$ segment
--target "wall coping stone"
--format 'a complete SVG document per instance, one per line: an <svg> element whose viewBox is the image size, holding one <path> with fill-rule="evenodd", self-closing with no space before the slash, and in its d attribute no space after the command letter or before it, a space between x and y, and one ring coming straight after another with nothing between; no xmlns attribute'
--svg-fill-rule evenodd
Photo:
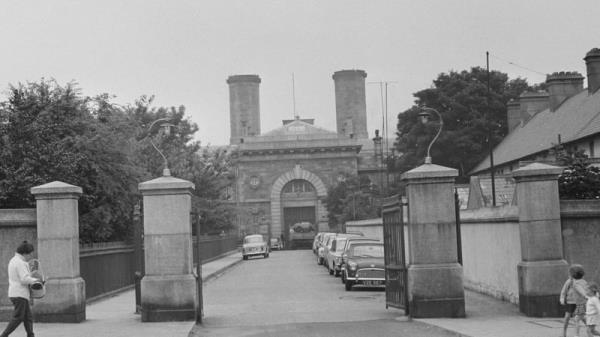
<svg viewBox="0 0 600 337"><path fill-rule="evenodd" d="M82 194L82 188L78 186L71 185L60 181L54 181L49 183L38 186L32 187L30 191L33 195L52 194L74 194L78 195Z"/></svg>
<svg viewBox="0 0 600 337"><path fill-rule="evenodd" d="M560 199L560 210L561 218L585 218L600 217L600 200L596 199Z"/></svg>
<svg viewBox="0 0 600 337"><path fill-rule="evenodd" d="M524 167L518 169L512 172L512 176L516 179L521 177L542 176L557 176L563 172L563 168L555 166L535 162Z"/></svg>
<svg viewBox="0 0 600 337"><path fill-rule="evenodd" d="M25 209L0 209L0 227L25 226L36 226L37 222L37 215L36 208L29 208Z"/></svg>
<svg viewBox="0 0 600 337"><path fill-rule="evenodd" d="M434 164L424 164L420 166L406 172L401 175L402 180L420 179L435 178L441 178L458 177L458 170Z"/></svg>
<svg viewBox="0 0 600 337"><path fill-rule="evenodd" d="M187 190L196 188L192 182L170 176L163 176L149 181L143 182L138 184L138 189L141 191L164 190L168 189L171 190L176 190L180 189Z"/></svg>
<svg viewBox="0 0 600 337"><path fill-rule="evenodd" d="M489 207L474 209L461 210L460 217L461 224L472 223L495 223L518 222L518 206L510 205L504 205L506 206L494 207Z"/></svg>

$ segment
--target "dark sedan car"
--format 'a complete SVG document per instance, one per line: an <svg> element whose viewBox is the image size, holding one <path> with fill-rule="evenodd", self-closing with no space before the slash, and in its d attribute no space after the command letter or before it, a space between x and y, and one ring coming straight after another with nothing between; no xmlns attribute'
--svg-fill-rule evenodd
<svg viewBox="0 0 600 337"><path fill-rule="evenodd" d="M350 291L354 285L360 285L368 287L378 287L385 286L384 248L382 243L370 242L359 243L357 242L350 247L346 254L346 263L344 264L342 272L345 280L345 290Z"/></svg>

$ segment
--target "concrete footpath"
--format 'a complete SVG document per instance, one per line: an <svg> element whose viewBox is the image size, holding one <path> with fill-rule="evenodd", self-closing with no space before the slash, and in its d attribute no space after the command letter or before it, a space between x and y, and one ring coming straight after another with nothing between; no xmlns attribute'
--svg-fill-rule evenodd
<svg viewBox="0 0 600 337"><path fill-rule="evenodd" d="M141 323L140 315L135 314L135 294L133 289L88 305L86 309L87 320L81 323L70 324L54 323L34 323L34 329L37 337L65 337L78 336L101 337L151 337L155 336L174 337L187 337L194 325L193 321L179 322ZM514 305L472 292L466 291L466 303L467 319L414 319L418 321L458 333L464 336L481 337L516 337L520 336L535 337L560 336L562 332L562 320L558 318L552 318L544 319L527 317L519 313L518 307ZM203 281L217 277L228 268L242 261L240 252L233 252L217 260L202 265ZM20 325L11 336L17 337L25 336L24 328ZM570 328L568 336L574 336L574 329ZM0 332L7 324L3 321L0 325ZM584 336L586 332L582 330L579 336Z"/></svg>
<svg viewBox="0 0 600 337"><path fill-rule="evenodd" d="M131 289L87 305L86 310L86 322L69 324L63 323L34 323L34 331L37 337L73 337L77 336L98 337L183 337L187 336L194 325L194 321L179 322L141 323L141 315L135 313L135 291ZM241 252L233 252L218 259L202 265L202 277L205 282L210 279L216 277L228 268L242 261ZM15 337L27 336L21 324L10 336ZM7 322L0 322L0 333L5 327Z"/></svg>

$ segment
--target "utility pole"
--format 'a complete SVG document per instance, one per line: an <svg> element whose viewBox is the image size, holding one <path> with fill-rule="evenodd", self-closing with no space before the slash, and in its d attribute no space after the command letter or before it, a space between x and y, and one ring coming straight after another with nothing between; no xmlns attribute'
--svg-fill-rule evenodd
<svg viewBox="0 0 600 337"><path fill-rule="evenodd" d="M385 188L386 194L389 187L389 173L387 167L387 163L389 159L389 147L388 124L388 88L389 84L398 83L397 81L379 81L377 82L367 82L367 84L379 84L380 89L382 128L381 127L382 134L382 138L385 145L381 144L381 155L382 167L384 162L385 164L386 184ZM385 147L385 157L383 154L383 147ZM384 190L384 186L381 186L382 191Z"/></svg>
<svg viewBox="0 0 600 337"><path fill-rule="evenodd" d="M492 132L492 127L489 123L488 130L488 145L490 161L491 182L492 192L492 204L494 208L496 205L495 180L494 164L493 157ZM492 120L492 114L490 110L490 82L489 59L489 53L490 52L486 51L486 56L487 78L487 110L488 118L490 118L490 123Z"/></svg>
<svg viewBox="0 0 600 337"><path fill-rule="evenodd" d="M295 120L297 116L296 111L296 107L295 90L295 84L294 73L292 73L292 89L293 107L293 116Z"/></svg>

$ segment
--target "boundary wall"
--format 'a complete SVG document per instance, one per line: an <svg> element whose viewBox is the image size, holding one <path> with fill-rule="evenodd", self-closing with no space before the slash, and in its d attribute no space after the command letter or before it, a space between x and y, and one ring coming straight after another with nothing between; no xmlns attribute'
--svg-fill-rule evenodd
<svg viewBox="0 0 600 337"><path fill-rule="evenodd" d="M518 206L507 205L494 208L485 208L461 210L461 230L464 282L465 288L497 298L515 304L519 305L519 290L517 266L522 259L521 250L521 240L519 228ZM585 279L600 283L600 265L598 261L600 254L600 200L560 200L560 210L562 241L565 260L570 264L577 263L583 265L586 271ZM561 275L566 279L568 275Z"/></svg>

